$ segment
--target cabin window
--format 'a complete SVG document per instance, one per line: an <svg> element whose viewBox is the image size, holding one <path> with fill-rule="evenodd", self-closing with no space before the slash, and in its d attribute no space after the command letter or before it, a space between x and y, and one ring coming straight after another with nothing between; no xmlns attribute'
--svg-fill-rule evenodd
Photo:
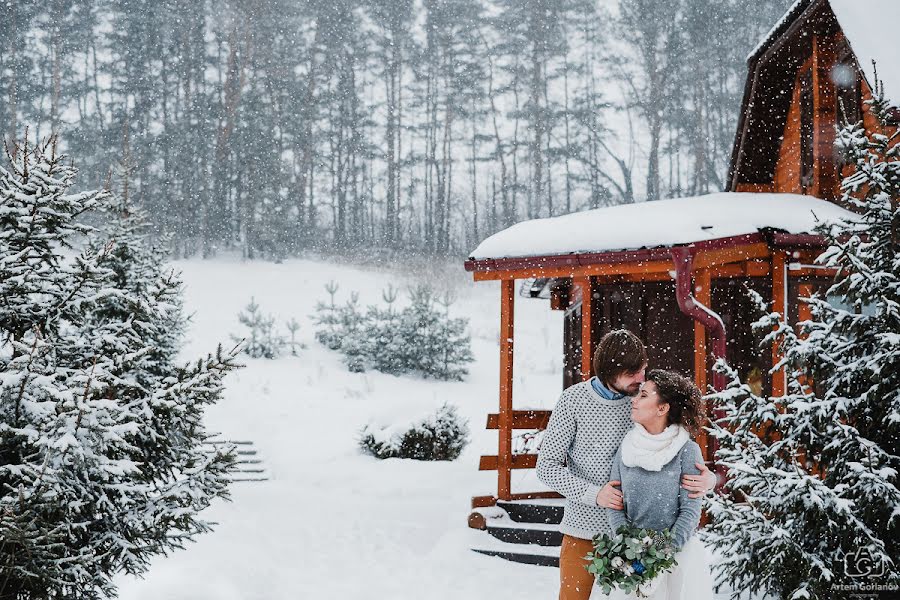
<svg viewBox="0 0 900 600"><path fill-rule="evenodd" d="M800 82L800 150L801 166L800 173L801 185L804 193L811 187L813 176L813 96L811 71L807 70L801 75Z"/></svg>

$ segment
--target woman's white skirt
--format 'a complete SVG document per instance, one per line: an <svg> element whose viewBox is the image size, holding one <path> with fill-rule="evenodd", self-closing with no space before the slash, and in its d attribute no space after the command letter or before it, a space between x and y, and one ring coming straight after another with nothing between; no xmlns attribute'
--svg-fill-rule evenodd
<svg viewBox="0 0 900 600"><path fill-rule="evenodd" d="M710 562L707 550L699 539L697 535L693 535L676 555L677 565L672 571L661 576L659 583L649 598L653 600L713 600L713 580L710 568ZM604 595L598 586L594 586L593 598L627 599L631 600L637 598L636 594L626 595L619 590L615 590L608 596Z"/></svg>

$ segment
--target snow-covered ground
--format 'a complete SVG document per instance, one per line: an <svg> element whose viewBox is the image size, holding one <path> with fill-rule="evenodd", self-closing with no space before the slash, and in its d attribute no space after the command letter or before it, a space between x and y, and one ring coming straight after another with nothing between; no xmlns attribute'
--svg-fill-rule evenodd
<svg viewBox="0 0 900 600"><path fill-rule="evenodd" d="M217 343L231 344L230 335L241 331L236 315L253 296L263 312L275 315L280 325L293 316L301 325L298 339L307 345L298 356L271 360L243 358L246 367L228 376L225 400L208 412L208 427L226 439L252 441L271 478L266 481L233 483L231 502L216 502L203 516L219 525L182 551L155 560L145 579L119 577L121 600L353 600L556 598L558 591L558 569L518 564L472 552L470 548L490 544L489 534L467 528L471 496L496 492L496 472L478 472L479 455L496 453L496 432L485 430L486 414L497 411L499 286L494 281L475 284L457 263L393 270L354 267L322 261L294 260L279 264L221 259L176 262L184 277L187 311L194 314L182 358L188 360L214 350ZM376 373L352 374L345 369L338 354L316 343L310 317L317 300L328 299L324 287L331 279L339 283L338 300L358 290L361 304L380 302L381 292L389 283L399 288L426 281L458 295L450 313L469 318L475 361L465 382L441 382ZM515 298L514 400L516 408L553 408L561 388L562 314L549 310L548 300ZM472 442L455 462L379 461L359 452L355 438L365 423L391 424L429 413L447 401L469 420ZM513 472L513 491L546 490L528 470Z"/></svg>
<svg viewBox="0 0 900 600"><path fill-rule="evenodd" d="M194 313L184 354L185 360L213 350L218 342L230 343L230 334L240 332L237 314L253 295L263 312L275 314L280 324L294 316L301 324L299 337L307 346L299 355L270 361L245 359L246 367L228 376L226 399L208 412L208 427L230 440L252 440L272 477L269 481L233 483L231 503L216 502L204 516L219 526L183 551L155 560L145 579L119 578L122 600L214 600L479 598L551 598L557 596L557 569L526 566L476 554L469 549L488 534L466 528L471 496L495 492L497 474L476 469L480 454L496 454L496 433L484 429L487 413L497 411L499 286L492 282L474 284L458 263L408 269L406 273L298 259L279 264L222 259L177 262L185 280L188 311ZM309 317L317 300L328 298L323 286L332 279L339 283L339 300L358 290L361 304L378 302L387 283L399 287L425 280L453 289L459 297L451 312L469 318L475 359L466 382L441 382L373 373L347 373L338 355L315 342ZM379 461L358 452L355 435L366 422L391 423L432 411L446 401L456 405L469 422L473 441L455 462ZM562 318L545 300L516 298L515 389L516 407L553 408L561 387ZM513 490L543 489L530 471L514 472Z"/></svg>

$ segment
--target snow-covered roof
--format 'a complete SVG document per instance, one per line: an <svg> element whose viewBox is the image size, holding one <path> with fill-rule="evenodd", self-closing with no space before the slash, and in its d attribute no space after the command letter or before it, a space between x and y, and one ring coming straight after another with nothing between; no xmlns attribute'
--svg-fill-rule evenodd
<svg viewBox="0 0 900 600"><path fill-rule="evenodd" d="M812 232L819 223L854 217L852 213L834 204L814 197L794 194L721 192L700 196L621 205L579 212L557 217L530 220L516 224L485 239L470 255L474 260L529 256L546 256L584 252L599 252L670 246L755 233L763 229L773 229L795 234Z"/></svg>
<svg viewBox="0 0 900 600"><path fill-rule="evenodd" d="M884 84L885 94L890 99L900 99L900 46L897 42L897 27L900 22L900 0L827 0L843 31L870 87L874 88L875 76L872 61L875 61L879 79ZM748 56L748 60L755 58L793 21L812 4L811 0L796 0L784 15L754 49Z"/></svg>

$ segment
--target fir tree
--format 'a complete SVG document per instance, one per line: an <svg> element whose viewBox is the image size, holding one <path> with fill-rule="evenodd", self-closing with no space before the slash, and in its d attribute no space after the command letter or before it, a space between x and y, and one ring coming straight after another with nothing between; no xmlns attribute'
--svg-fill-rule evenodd
<svg viewBox="0 0 900 600"><path fill-rule="evenodd" d="M331 281L324 286L329 296L329 303L317 302L314 315L313 314L312 319L316 326L315 337L318 341L331 350L338 350L341 346L341 337L339 329L339 324L338 307L336 303L335 297L339 287L336 282Z"/></svg>
<svg viewBox="0 0 900 600"><path fill-rule="evenodd" d="M290 336L290 341L286 342L293 356L298 356L298 350L303 348L306 346L297 340L297 333L300 329L300 325L293 316L284 324Z"/></svg>
<svg viewBox="0 0 900 600"><path fill-rule="evenodd" d="M202 418L205 407L221 398L223 376L234 367L233 354L218 353L182 369L173 363L183 323L178 277L164 273L157 252L144 246L139 217L129 213L107 192L68 193L77 172L56 151L55 138L34 148L16 144L8 154L10 169L0 168L0 298L0 434L0 598L98 598L115 594L113 577L120 572L143 574L152 556L169 552L211 527L197 515L216 497L228 497L225 475L233 459L229 453L208 448ZM111 211L116 219L108 231L93 230L78 219L89 210ZM75 236L88 236L82 251L75 252Z"/></svg>
<svg viewBox="0 0 900 600"><path fill-rule="evenodd" d="M249 330L249 337L231 336L235 342L243 343L243 352L253 358L260 358L273 359L279 356L285 344L284 338L277 334L274 328L275 321L274 317L263 314L253 297L245 308L238 315L238 321Z"/></svg>
<svg viewBox="0 0 900 600"><path fill-rule="evenodd" d="M843 181L843 201L857 209L859 219L821 228L830 245L817 262L837 270L837 277L826 293L809 300L813 319L791 328L777 312L765 315L757 325L770 332L766 341L778 343L784 357L777 366L787 372L787 392L781 397L759 397L724 363L716 367L731 377L731 384L715 397L726 414L714 429L721 446L716 459L728 469L727 496L712 500L713 521L705 534L724 557L717 566L719 578L736 590L767 593L784 598L828 598L844 596L861 584L894 587L900 584L900 479L900 179L900 134L887 128L868 135L859 123L843 127L838 139L856 170ZM883 124L892 108L878 89L870 110Z"/></svg>

